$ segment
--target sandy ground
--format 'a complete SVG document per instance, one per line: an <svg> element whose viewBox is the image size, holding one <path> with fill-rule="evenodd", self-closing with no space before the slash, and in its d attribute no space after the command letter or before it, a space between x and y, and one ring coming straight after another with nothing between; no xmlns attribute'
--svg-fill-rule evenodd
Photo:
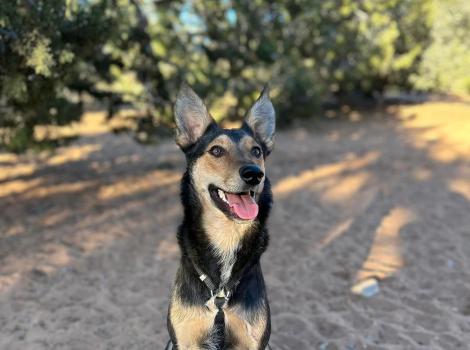
<svg viewBox="0 0 470 350"><path fill-rule="evenodd" d="M276 149L267 165L274 187L275 205L270 221L271 244L262 261L271 302L273 325L271 344L274 349L470 349L470 103L434 102L366 116L353 112L346 119L317 122L278 133ZM142 147L125 135L114 135L101 129L85 128L81 139L50 154L16 156L0 153L0 350L81 349L161 349L168 338L165 324L168 294L178 260L175 231L181 216L178 194L178 184L184 164L183 156L170 141L156 146ZM369 298L353 294L350 289L355 283L372 276L379 279L380 292Z"/></svg>

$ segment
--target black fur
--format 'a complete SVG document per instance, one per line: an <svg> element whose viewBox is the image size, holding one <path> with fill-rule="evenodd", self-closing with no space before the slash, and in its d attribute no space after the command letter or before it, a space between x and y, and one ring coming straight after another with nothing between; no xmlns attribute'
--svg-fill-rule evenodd
<svg viewBox="0 0 470 350"><path fill-rule="evenodd" d="M193 262L207 274L215 284L219 285L221 278L221 268L219 260L213 252L208 238L202 226L202 208L195 190L191 181L192 169L195 162L204 152L207 146L213 139L222 134L226 134L237 143L244 135L256 136L245 123L241 129L228 130L220 128L213 122L207 129L202 137L194 144L184 149L187 162L187 168L181 182L181 199L184 210L184 219L178 230L177 237L181 252L181 260L176 279L179 288L176 292L184 304L203 306L211 296L207 287L199 279L194 267ZM270 335L270 328L269 309L264 281L260 264L260 257L267 247L268 243L268 233L265 226L272 204L272 195L269 181L266 177L263 190L258 201L259 213L252 228L252 232L246 234L238 251L230 279L240 280L229 301L229 306L237 305L245 310L254 317L259 308L266 307L267 319L267 327L264 333L260 349L265 349ZM231 349L235 344L230 334L226 334L224 349ZM171 339L177 350L177 345L174 332L169 317L168 320L168 327ZM267 156L265 146L263 155ZM200 348L205 348L203 343ZM256 140L261 144L260 140Z"/></svg>

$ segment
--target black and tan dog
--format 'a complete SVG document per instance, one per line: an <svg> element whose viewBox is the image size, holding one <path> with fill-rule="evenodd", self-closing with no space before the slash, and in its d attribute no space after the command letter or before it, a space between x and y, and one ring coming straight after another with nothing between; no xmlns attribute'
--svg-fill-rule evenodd
<svg viewBox="0 0 470 350"><path fill-rule="evenodd" d="M179 92L175 106L176 142L186 155L187 169L181 182L181 196L184 209L184 218L177 235L182 255L171 298L168 315L168 327L171 339L168 348L181 349L266 349L270 333L270 312L259 257L267 249L268 233L265 226L272 202L270 184L265 174L265 160L274 147L275 112L266 88L249 112L241 129L221 129L209 114L203 102L188 86L184 85Z"/></svg>

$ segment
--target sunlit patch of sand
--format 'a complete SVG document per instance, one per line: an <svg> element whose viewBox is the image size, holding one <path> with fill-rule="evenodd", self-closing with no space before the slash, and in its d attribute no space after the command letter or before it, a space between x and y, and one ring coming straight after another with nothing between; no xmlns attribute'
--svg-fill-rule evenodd
<svg viewBox="0 0 470 350"><path fill-rule="evenodd" d="M63 236L60 243L48 243L39 247L39 250L34 250L26 254L9 255L3 259L0 268L0 293L8 290L19 283L26 273L31 271L43 275L51 276L60 268L72 265L75 258L72 251L79 251L82 258L90 255L98 250L111 245L117 241L136 233L131 226L113 223L116 213L109 208L104 214L94 219L84 218L84 222L79 222L72 233ZM176 242L170 240L158 245L157 253L160 258L167 259L175 257L179 252ZM64 218L69 212L65 211L52 214L44 218L41 224L48 225L53 225ZM166 210L164 222L173 220L180 212L180 207L175 205ZM143 206L143 202L137 203L133 202L119 208L124 213L133 208L137 209ZM102 222L111 223L103 226ZM25 230L18 226L18 230Z"/></svg>
<svg viewBox="0 0 470 350"><path fill-rule="evenodd" d="M29 189L36 188L42 183L42 179L38 178L36 178L29 180L19 180L9 181L0 185L0 198L9 196L11 195L23 193L29 190Z"/></svg>
<svg viewBox="0 0 470 350"><path fill-rule="evenodd" d="M320 241L315 247L315 249L320 250L328 246L329 244L342 235L349 229L353 221L352 217L347 219L342 221L327 232L327 233Z"/></svg>
<svg viewBox="0 0 470 350"><path fill-rule="evenodd" d="M411 140L415 147L426 150L431 158L439 162L448 163L460 159L470 160L470 103L442 102L431 102L426 104L411 106L402 106L399 111L404 126L413 132Z"/></svg>
<svg viewBox="0 0 470 350"><path fill-rule="evenodd" d="M460 178L452 180L448 182L448 186L451 191L458 193L465 197L466 199L470 201L470 177L468 178Z"/></svg>
<svg viewBox="0 0 470 350"><path fill-rule="evenodd" d="M17 163L18 159L16 159L16 160L8 165L4 166L0 166L0 181L2 181L22 176L27 176L33 174L37 167L35 164L14 164Z"/></svg>
<svg viewBox="0 0 470 350"><path fill-rule="evenodd" d="M58 184L54 184L46 186L38 186L33 190L24 192L23 198L27 199L36 198L44 198L56 195L73 194L87 189L91 187L95 184L93 181L83 181L79 182Z"/></svg>
<svg viewBox="0 0 470 350"><path fill-rule="evenodd" d="M371 178L371 174L364 172L339 177L322 195L322 199L328 202L339 202L344 200L351 199Z"/></svg>
<svg viewBox="0 0 470 350"><path fill-rule="evenodd" d="M43 226L54 226L68 218L69 214L70 216L70 211L65 208L63 208L59 211L48 214L40 220L40 224Z"/></svg>
<svg viewBox="0 0 470 350"><path fill-rule="evenodd" d="M0 165L0 189L0 198L15 194L21 193L31 188L38 186L41 182L41 180L37 178L29 179L20 179L20 177L26 177L31 175L38 169L37 165L30 163L21 163L19 156L12 154L4 153L0 155L0 163L6 163L6 165Z"/></svg>
<svg viewBox="0 0 470 350"><path fill-rule="evenodd" d="M132 119L136 117L136 112L131 110L124 110L107 122L106 115L108 114L104 111L89 111L84 113L80 122L71 124L66 126L37 126L35 129L35 139L37 140L62 138L66 137L85 136L95 135L109 132L115 128L127 128L131 129L135 127L135 123Z"/></svg>
<svg viewBox="0 0 470 350"><path fill-rule="evenodd" d="M116 239L124 237L132 233L131 232L127 232L120 228L115 228L113 227L105 232L101 231L96 231L91 235L87 232L79 233L73 240L74 245L87 255L98 249L108 245L115 241Z"/></svg>
<svg viewBox="0 0 470 350"><path fill-rule="evenodd" d="M86 144L84 145L79 145L61 148L50 158L47 160L47 164L56 166L67 163L86 159L90 154L101 150L102 145L98 144Z"/></svg>
<svg viewBox="0 0 470 350"><path fill-rule="evenodd" d="M47 258L47 265L58 267L65 266L70 263L71 259L67 248L60 244L56 243L50 243L44 247L43 251Z"/></svg>
<svg viewBox="0 0 470 350"><path fill-rule="evenodd" d="M402 254L401 240L400 233L401 229L410 223L416 220L414 212L406 208L400 207L394 207L383 219L376 231L373 242L368 255L362 266L356 275L356 280L360 281L370 277L382 279L389 277L404 266L404 260Z"/></svg>
<svg viewBox="0 0 470 350"><path fill-rule="evenodd" d="M5 291L20 280L22 276L19 272L15 272L17 273L13 273L6 275L0 275L0 293L4 292Z"/></svg>
<svg viewBox="0 0 470 350"><path fill-rule="evenodd" d="M342 212L349 217L348 218L340 221L331 227L321 240L313 245L313 250L321 250L327 247L337 239L347 233L357 216L366 211L371 204L377 198L378 186L368 186L366 189L354 194L352 198L354 205L350 205L341 208Z"/></svg>
<svg viewBox="0 0 470 350"><path fill-rule="evenodd" d="M344 172L351 171L356 171L373 163L379 158L380 153L374 151L366 154L360 157L354 155L349 158L337 163L324 165L314 169L304 171L298 175L286 177L274 186L273 191L276 195L284 195L296 191L301 190L315 182L323 179L327 180L337 176L334 180L341 181L340 175ZM343 196L349 196L367 181L369 175L363 172L358 174L354 174L343 177L344 181L343 185L339 184L340 190L330 189L325 192L325 199L330 200L336 200ZM348 189L351 184L352 188Z"/></svg>
<svg viewBox="0 0 470 350"><path fill-rule="evenodd" d="M16 162L18 158L15 154L9 153L0 153L0 163L9 163L11 164Z"/></svg>
<svg viewBox="0 0 470 350"><path fill-rule="evenodd" d="M175 240L172 240L167 239L160 241L160 242L157 247L156 251L157 253L157 257L161 259L170 259L175 257L179 255L179 248Z"/></svg>
<svg viewBox="0 0 470 350"><path fill-rule="evenodd" d="M50 275L55 272L58 268L64 267L70 264L72 260L68 248L58 243L50 243L45 245L39 255L34 257L26 258L23 256L11 256L4 261L4 264L9 267L7 272L0 275L0 293L6 291L21 280L23 276L19 271L34 271L34 272L46 275Z"/></svg>
<svg viewBox="0 0 470 350"><path fill-rule="evenodd" d="M151 213L158 219L139 222L128 213L139 213L146 209L148 195L153 193L163 201L169 191L177 199L181 173L177 171L143 169L140 164L144 153L137 149L127 153L114 152L110 157L98 160L90 156L96 153L104 154L107 139L93 138L89 140L83 138L66 146L55 149L53 153L47 152L22 156L0 153L0 198L18 194L18 212L26 215L23 223L20 217L17 223L13 212L9 213L15 222L5 224L6 228L0 234L1 238L9 237L9 242L18 242L18 249L26 249L20 254L5 252L0 265L0 293L20 283L28 273L51 276L63 267L73 265L77 257L83 258L122 239L145 230L159 229L148 225L171 222L180 214L182 208L161 203L166 208L164 213ZM84 115L82 122L63 127L36 128L37 139L107 134L113 127L132 126L119 117L108 123L103 112L89 112ZM171 257L178 253L176 244L169 241L158 248L162 256ZM110 175L100 170L107 170L119 165L120 171ZM29 246L29 242L35 239L34 235L38 236L38 246ZM67 206L76 201L76 214ZM38 209L25 214L30 205L35 208L37 202ZM67 177L61 175L66 169ZM95 206L100 206L101 210L95 210ZM76 169L77 177L72 175ZM138 172L133 169L134 164Z"/></svg>
<svg viewBox="0 0 470 350"><path fill-rule="evenodd" d="M102 200L107 200L118 197L131 195L140 192L146 192L156 188L160 188L166 186L178 183L181 178L180 173L162 170L157 170L147 174L143 177L134 178L130 178L101 187L98 193L98 198Z"/></svg>
<svg viewBox="0 0 470 350"><path fill-rule="evenodd" d="M24 193L34 188L38 188L43 181L38 177L30 179L17 179L18 177L33 176L39 168L38 164L28 163L20 163L20 158L15 155L2 154L1 156L4 161L9 163L8 165L0 166L0 181L4 181L0 186L0 197L4 197L15 194ZM86 144L66 147L58 149L51 158L46 159L46 164L56 166L75 161L86 159L91 153L99 151L102 145L96 144ZM53 191L67 191L59 186L54 186ZM45 188L38 190L45 193Z"/></svg>
<svg viewBox="0 0 470 350"><path fill-rule="evenodd" d="M73 262L69 246L72 246L86 256L101 248L108 246L117 240L131 235L134 231L124 226L111 224L106 230L101 229L101 222L111 222L117 212L126 212L133 209L137 210L145 205L144 199L136 197L135 201L126 202L114 210L109 209L102 215L98 215L94 221L89 217L75 224L74 233L63 237L66 244L55 243L43 246L27 255L11 255L3 259L0 269L0 292L5 291L18 283L27 271L35 271L40 274L51 275L59 268L69 265ZM22 199L50 199L58 195L72 198L78 194L89 193L85 202L100 203L104 205L109 200L132 195L138 195L151 192L158 188L170 189L177 197L180 173L167 170L155 170L141 176L123 177L109 184L102 184L101 179L42 185L43 178L25 181L20 180L10 181L0 186L0 196L20 192ZM35 222L45 229L59 225L68 220L71 213L66 207L46 213ZM94 152L95 146L90 147L68 146L74 150L69 152L64 149L59 149L60 157L52 160L52 164L59 164L60 167L70 161L81 159L88 152ZM26 229L22 223L13 225L3 232L2 237L14 236L24 234ZM159 251L163 257L169 258L178 253L169 241L168 246L161 246ZM165 220L171 220L181 212L178 205L165 210ZM89 192L92 188L97 188L96 192ZM131 156L136 162L140 158Z"/></svg>
<svg viewBox="0 0 470 350"><path fill-rule="evenodd" d="M0 238L5 237L9 237L22 234L25 232L25 228L23 224L17 223L12 225L11 225L4 230L3 232L0 232Z"/></svg>
<svg viewBox="0 0 470 350"><path fill-rule="evenodd" d="M429 180L432 176L432 172L428 169L423 168L419 168L414 170L413 170L412 174L415 179L419 181L424 181Z"/></svg>

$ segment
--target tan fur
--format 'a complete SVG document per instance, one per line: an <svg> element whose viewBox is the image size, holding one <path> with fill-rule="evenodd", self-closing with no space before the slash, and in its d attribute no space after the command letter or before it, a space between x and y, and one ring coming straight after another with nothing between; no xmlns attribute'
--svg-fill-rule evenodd
<svg viewBox="0 0 470 350"><path fill-rule="evenodd" d="M208 235L215 252L219 258L222 266L221 277L222 275L222 282L226 282L229 279L240 243L247 231L251 227L252 223L239 223L229 219L222 213L216 209L218 213L204 212L203 219L203 226Z"/></svg>
<svg viewBox="0 0 470 350"><path fill-rule="evenodd" d="M199 344L209 333L213 325L216 311L212 311L205 307L188 306L183 304L177 296L173 296L171 301L170 310L170 320L178 342L179 349L184 350L199 350Z"/></svg>
<svg viewBox="0 0 470 350"><path fill-rule="evenodd" d="M225 310L226 323L226 327L230 330L230 334L236 339L235 343L237 344L234 350L255 350L259 348L259 345L267 325L266 315L257 315L251 324L246 318L242 317L243 313L235 308Z"/></svg>
<svg viewBox="0 0 470 350"><path fill-rule="evenodd" d="M207 233L212 244L220 254L228 254L237 249L240 242L249 228L253 225L252 222L236 222L227 218L225 215L216 209L219 213L204 213L203 218L203 226Z"/></svg>
<svg viewBox="0 0 470 350"><path fill-rule="evenodd" d="M262 157L259 160L250 154L251 148L255 146L259 146L253 138L249 136L244 136L236 145L227 135L220 135L207 146L206 151L209 151L213 146L217 145L223 147L228 153L222 157L216 158L207 152L198 159L193 169L193 180L198 193L207 195L202 199L209 199L207 189L209 184L213 184L228 192L240 192L244 191L245 184L239 175L239 169L244 163L257 164L264 172L264 161ZM262 186L258 186L258 193L262 191Z"/></svg>
<svg viewBox="0 0 470 350"><path fill-rule="evenodd" d="M217 310L204 307L189 306L182 304L178 297L173 296L170 308L170 317L175 334L178 341L178 345L181 350L195 350L199 349L199 345L210 333ZM226 327L230 335L235 338L236 347L233 350L254 350L258 348L267 324L266 314L257 315L251 323L248 320L243 311L235 307L224 309L225 315Z"/></svg>

